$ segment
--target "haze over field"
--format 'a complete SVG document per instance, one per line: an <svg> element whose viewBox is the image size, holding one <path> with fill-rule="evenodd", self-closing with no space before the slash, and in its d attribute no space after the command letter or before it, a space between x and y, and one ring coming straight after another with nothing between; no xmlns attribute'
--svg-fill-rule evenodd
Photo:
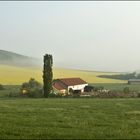
<svg viewBox="0 0 140 140"><path fill-rule="evenodd" d="M42 83L42 69L40 68L29 68L18 67L12 66L0 65L0 83L2 83L6 85L17 85L22 84L22 83L27 81L31 78L35 78L38 81ZM103 75L116 74L114 73L95 72L91 72L85 71L75 70L60 68L54 68L53 71L53 77L54 79L61 78L75 77L79 77L85 80L89 83L126 83L126 81L124 80L116 80L114 79L100 78L96 76Z"/></svg>
<svg viewBox="0 0 140 140"><path fill-rule="evenodd" d="M40 67L43 62L40 62L42 61L36 58L26 56L12 52L7 51L3 50L0 50L0 64L13 66L26 67Z"/></svg>
<svg viewBox="0 0 140 140"><path fill-rule="evenodd" d="M26 56L12 52L7 51L3 50L0 50L0 83L7 84L21 84L26 81L27 81L31 78L35 78L37 80L42 83L42 77L43 63L38 60L38 59ZM92 71L88 71L76 70L53 67L53 77L54 79L59 78L78 77L80 77L90 83L123 83L127 81L123 80L116 80L114 79L100 78L96 76L107 74L105 75L115 74L117 73L109 73Z"/></svg>
<svg viewBox="0 0 140 140"><path fill-rule="evenodd" d="M140 2L116 1L104 1L106 2L101 1L97 2L97 1L88 2L84 1L74 2L75 1L66 2L62 1L55 2L57 1L49 2L51 1L39 2L17 2L11 1L6 2L0 1L0 17L1 21L0 26L0 49L8 50L25 55L42 59L45 53L49 53L53 55L54 61L55 66L78 69L92 70L97 71L132 71L139 70L140 66L139 62L140 58L139 51L140 53L140 43L139 39L140 33L140 20L139 16L140 10Z"/></svg>

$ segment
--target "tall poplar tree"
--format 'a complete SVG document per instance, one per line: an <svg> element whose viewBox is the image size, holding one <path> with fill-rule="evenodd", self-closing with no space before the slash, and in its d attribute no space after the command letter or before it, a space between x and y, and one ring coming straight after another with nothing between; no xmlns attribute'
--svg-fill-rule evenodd
<svg viewBox="0 0 140 140"><path fill-rule="evenodd" d="M44 96L47 97L48 97L49 93L51 93L52 89L52 82L53 74L52 70L53 60L52 55L46 54L44 56L44 61L43 76L43 81L44 85L43 86L44 92Z"/></svg>

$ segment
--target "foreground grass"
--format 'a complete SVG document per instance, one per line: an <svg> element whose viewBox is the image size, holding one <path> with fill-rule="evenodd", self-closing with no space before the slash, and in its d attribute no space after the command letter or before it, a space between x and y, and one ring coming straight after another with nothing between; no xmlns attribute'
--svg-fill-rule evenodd
<svg viewBox="0 0 140 140"><path fill-rule="evenodd" d="M10 138L14 139L18 138L30 139L28 138L37 139L49 138L60 139L64 139L68 138L73 139L108 138L114 139L133 139L140 138L140 99L75 99L32 99L4 98L0 98L0 139L6 139Z"/></svg>
<svg viewBox="0 0 140 140"><path fill-rule="evenodd" d="M37 81L42 82L42 68L40 68L18 67L2 65L0 65L0 84L10 84L8 85L22 84L24 82L28 81L31 77L36 79ZM96 76L102 75L106 75L115 74L117 73L104 72L84 71L79 70L75 70L60 68L53 68L53 77L54 79L59 78L64 78L79 77L88 82L89 83L124 83L127 81L119 80L110 79L104 78L100 78Z"/></svg>

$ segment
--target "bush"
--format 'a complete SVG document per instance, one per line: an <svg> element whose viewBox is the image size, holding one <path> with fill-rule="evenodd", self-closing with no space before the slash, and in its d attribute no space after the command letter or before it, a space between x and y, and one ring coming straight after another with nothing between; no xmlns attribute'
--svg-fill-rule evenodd
<svg viewBox="0 0 140 140"><path fill-rule="evenodd" d="M105 88L102 86L96 86L98 87L94 87L93 91L97 91L102 90Z"/></svg>
<svg viewBox="0 0 140 140"><path fill-rule="evenodd" d="M0 84L0 90L4 90L4 88L2 84Z"/></svg>
<svg viewBox="0 0 140 140"><path fill-rule="evenodd" d="M72 93L74 92L72 88L70 88L69 91L70 94L74 94Z"/></svg>
<svg viewBox="0 0 140 140"><path fill-rule="evenodd" d="M27 82L23 83L21 87L21 94L24 96L31 97L35 97L35 98L39 97L43 97L43 93L42 86L39 82L32 78Z"/></svg>
<svg viewBox="0 0 140 140"><path fill-rule="evenodd" d="M85 86L84 91L85 92L93 92L94 91L94 87L92 86Z"/></svg>
<svg viewBox="0 0 140 140"><path fill-rule="evenodd" d="M20 93L18 92L10 92L8 95L8 97L19 97L20 95Z"/></svg>
<svg viewBox="0 0 140 140"><path fill-rule="evenodd" d="M33 89L32 89L26 94L28 98L29 97L35 98L39 98L43 97L43 93L42 89L39 89L35 88Z"/></svg>
<svg viewBox="0 0 140 140"><path fill-rule="evenodd" d="M50 93L49 95L48 93L48 97L62 97L64 96L60 93L56 94L54 93Z"/></svg>
<svg viewBox="0 0 140 140"><path fill-rule="evenodd" d="M129 93L130 91L129 87L125 87L123 90L124 93Z"/></svg>
<svg viewBox="0 0 140 140"><path fill-rule="evenodd" d="M127 93L114 91L110 91L108 92L95 92L91 94L92 97L105 98L131 98L129 97L133 98L131 97L137 97L138 96L135 92L129 93L125 94Z"/></svg>
<svg viewBox="0 0 140 140"><path fill-rule="evenodd" d="M140 92L138 92L137 94L137 98L138 96L140 99Z"/></svg>

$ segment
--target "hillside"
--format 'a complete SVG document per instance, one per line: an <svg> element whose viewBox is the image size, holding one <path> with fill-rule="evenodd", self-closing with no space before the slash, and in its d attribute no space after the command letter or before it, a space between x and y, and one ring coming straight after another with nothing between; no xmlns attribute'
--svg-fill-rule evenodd
<svg viewBox="0 0 140 140"><path fill-rule="evenodd" d="M26 81L27 81L31 78L34 78L40 82L42 82L42 71L43 67L41 64L40 60L26 56L22 55L7 51L1 50L0 51L0 83L3 84L21 84ZM121 80L117 80L105 78L96 77L98 76L101 75L111 75L116 73L97 72L93 71L74 70L70 69L58 68L54 67L53 70L53 77L54 79L59 78L75 77L79 77L83 79L89 83L124 83L125 81Z"/></svg>
<svg viewBox="0 0 140 140"><path fill-rule="evenodd" d="M13 84L13 85L17 84L21 84L26 81L28 81L30 77L34 78L40 82L42 82L42 67L37 68L27 67L22 67L12 66L0 65L0 83L3 84ZM58 78L73 77L79 77L85 80L90 83L125 83L125 81L121 80L116 80L112 79L102 78L97 77L98 75L102 75L107 74L105 75L114 74L112 73L94 72L85 71L75 70L60 68L53 68L53 77L54 79Z"/></svg>
<svg viewBox="0 0 140 140"><path fill-rule="evenodd" d="M40 60L39 60L35 58L30 57L22 55L16 53L3 50L0 50L0 64L5 65L15 66L26 67L39 66L41 64Z"/></svg>

